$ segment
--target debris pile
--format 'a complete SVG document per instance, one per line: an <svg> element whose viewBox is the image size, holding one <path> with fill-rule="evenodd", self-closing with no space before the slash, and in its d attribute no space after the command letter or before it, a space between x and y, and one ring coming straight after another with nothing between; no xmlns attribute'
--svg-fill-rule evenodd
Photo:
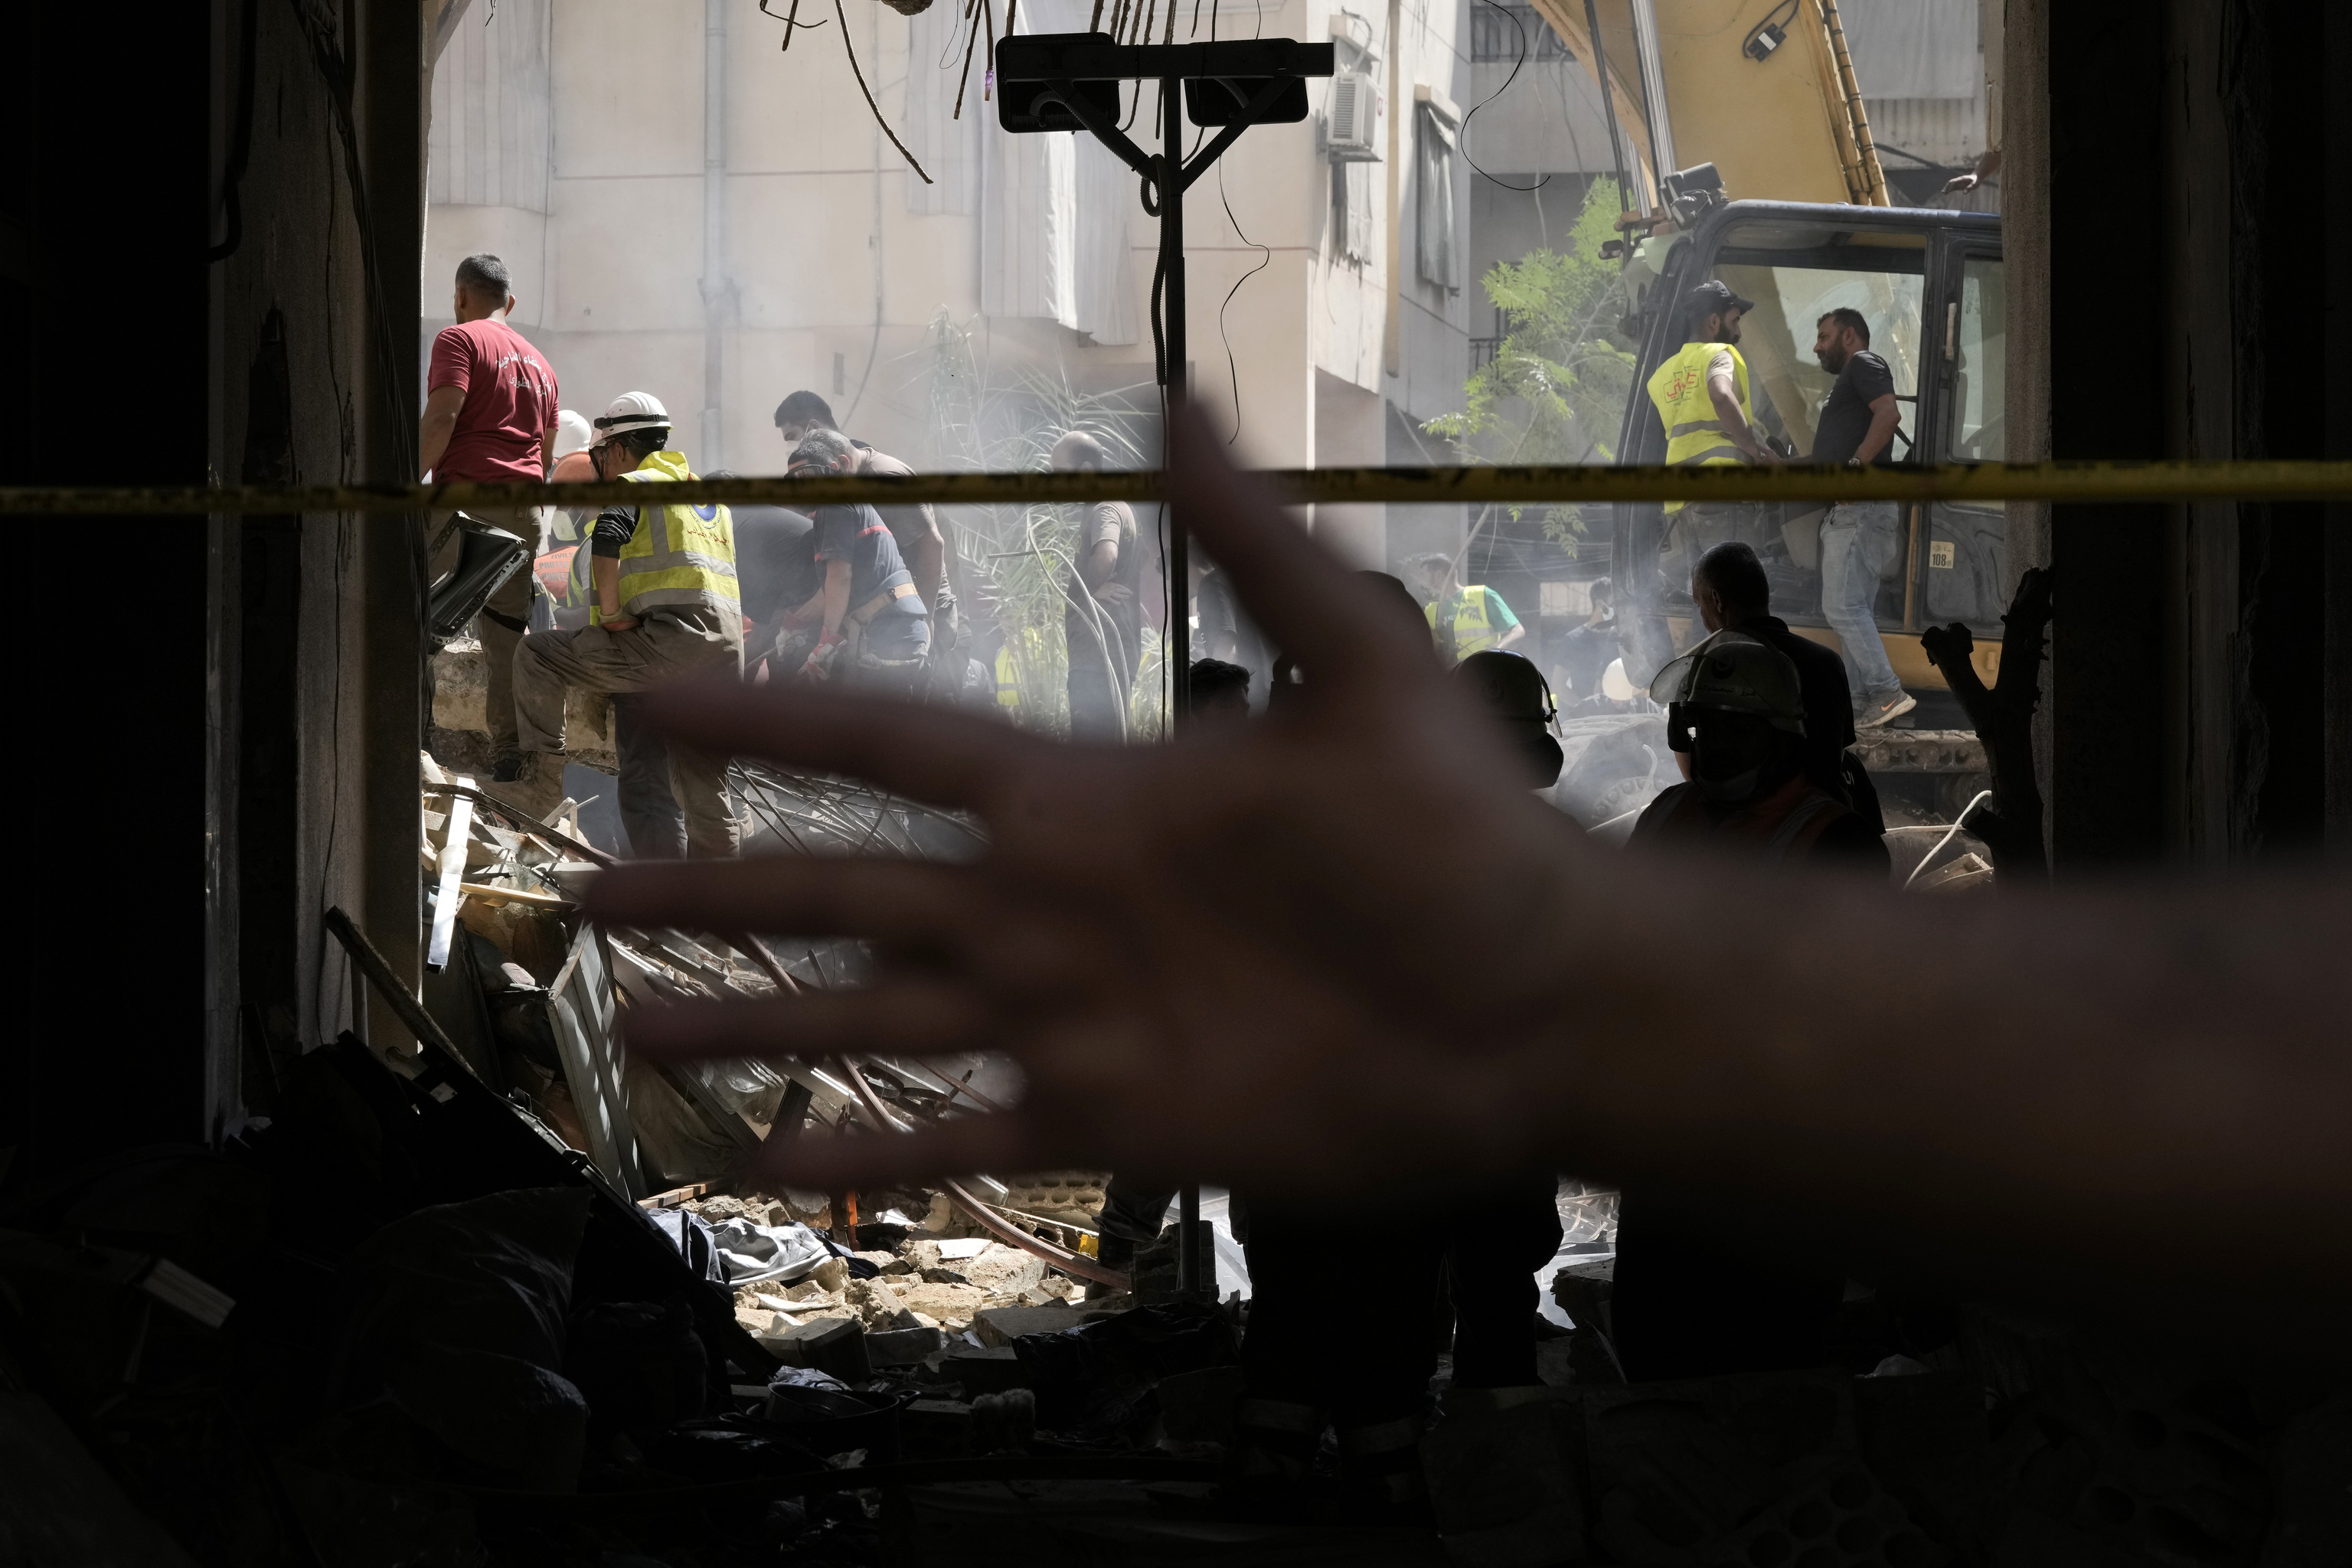
<svg viewBox="0 0 2352 1568"><path fill-rule="evenodd" d="M1426 1502L1371 1518L1334 1505L1342 1447L1328 1438L1296 1506L1271 1510L1229 1486L1245 1447L1247 1260L1232 1243L1239 1203L1209 1198L1223 1301L1177 1292L1172 1225L1121 1275L1097 1258L1102 1173L1010 1174L855 1194L767 1189L745 1175L745 1155L768 1139L857 1135L998 1108L1012 1091L1000 1063L891 1055L656 1068L614 1048L626 1011L686 996L759 996L855 980L865 956L853 943L771 945L748 934L588 930L572 898L599 860L569 811L522 819L477 784L427 763L425 825L430 974L423 1000L386 994L424 1043L413 1056L343 1037L291 1061L259 1121L215 1152L160 1148L37 1184L18 1180L0 1201L0 1438L38 1512L0 1496L0 1540L28 1544L28 1560L359 1563L1165 1563L1237 1555L1263 1564L1351 1562L1527 1568L1553 1564L2293 1563L2344 1561L2352 1526L2334 1502L2352 1440L2352 1404L2095 1343L1965 1303L1848 1288L1819 1366L1676 1382L1628 1383L1618 1346L1618 1194L1571 1180L1556 1194L1562 1242L1541 1271L1536 1386L1457 1389L1441 1356L1416 1456ZM835 783L761 775L753 809L808 847L961 853L966 828ZM1332 1320L1384 1311L1378 1258L1329 1288ZM377 985L391 973L339 910L329 923Z"/></svg>

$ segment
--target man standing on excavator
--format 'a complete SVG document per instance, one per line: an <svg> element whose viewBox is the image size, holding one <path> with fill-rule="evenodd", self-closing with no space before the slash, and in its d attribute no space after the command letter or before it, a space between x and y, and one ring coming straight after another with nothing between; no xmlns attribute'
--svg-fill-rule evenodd
<svg viewBox="0 0 2352 1568"><path fill-rule="evenodd" d="M1916 707L1916 700L1904 691L1888 658L1874 611L1879 586L1901 549L1900 508L1891 500L1864 500L1835 503L1825 515L1820 530L1823 616L1839 637L1859 729L1880 726ZM1818 420L1812 461L1857 468L1887 461L1901 416L1892 373L1885 361L1871 351L1867 320L1849 307L1824 313L1818 322L1814 353L1822 369L1837 378Z"/></svg>
<svg viewBox="0 0 2352 1568"><path fill-rule="evenodd" d="M1646 384L1666 437L1665 461L1669 466L1776 465L1781 460L1754 434L1749 371L1738 348L1741 317L1753 306L1719 279L1696 285L1685 297L1685 345L1662 364ZM1679 558L1679 569L1668 571L1669 580L1686 576L1692 563L1712 545L1744 537L1757 512L1750 503L1671 500L1665 504L1670 552Z"/></svg>

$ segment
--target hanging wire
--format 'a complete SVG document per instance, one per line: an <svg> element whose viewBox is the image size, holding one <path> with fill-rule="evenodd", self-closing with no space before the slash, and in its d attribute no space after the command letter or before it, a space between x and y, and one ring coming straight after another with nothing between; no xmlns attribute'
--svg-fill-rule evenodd
<svg viewBox="0 0 2352 1568"><path fill-rule="evenodd" d="M1227 352L1235 412L1234 433L1228 440L1229 447L1235 443L1242 426L1241 407L1236 360L1226 325L1226 310L1245 282L1270 265L1271 247L1259 242L1250 241L1242 230L1234 213L1223 184L1222 172L1223 164L1222 158L1217 164L1220 198L1228 219L1244 244L1253 246L1262 251L1261 259L1255 266L1237 279L1220 308L1219 320L1220 334Z"/></svg>
<svg viewBox="0 0 2352 1568"><path fill-rule="evenodd" d="M856 54L840 0L835 0L837 18L841 25L840 32L854 76L877 123L908 163L926 184L935 184L887 124L865 81Z"/></svg>
<svg viewBox="0 0 2352 1568"><path fill-rule="evenodd" d="M784 22L787 26L779 52L788 51L795 29L814 29L823 27L823 20L808 24L800 24L796 21L800 0L793 0L789 13L779 18L775 13L769 9L769 0L758 0L759 8L763 14Z"/></svg>
<svg viewBox="0 0 2352 1568"><path fill-rule="evenodd" d="M959 89L951 120L960 120L961 107L964 98L974 52L977 47L980 24L979 5L976 2L966 13L972 20L964 54L963 66L959 81Z"/></svg>
<svg viewBox="0 0 2352 1568"><path fill-rule="evenodd" d="M1527 30L1516 9L1497 4L1496 0L1482 0L1511 21L1518 36L1518 52L1505 83L1473 107L1464 118L1459 139L1463 157L1479 175L1503 189L1525 194L1541 189L1553 176L1549 174L1543 174L1533 186L1518 186L1501 180L1486 171L1471 155L1469 149L1470 121L1480 110L1509 89L1526 62L1528 52Z"/></svg>

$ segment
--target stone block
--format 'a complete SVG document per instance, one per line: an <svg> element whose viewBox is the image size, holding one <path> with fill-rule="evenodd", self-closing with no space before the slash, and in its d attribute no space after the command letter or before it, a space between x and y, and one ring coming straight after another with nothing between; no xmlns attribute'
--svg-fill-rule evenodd
<svg viewBox="0 0 2352 1568"><path fill-rule="evenodd" d="M866 1341L869 1363L877 1367L918 1364L945 1347L946 1338L942 1331L935 1327L913 1328L867 1333Z"/></svg>
<svg viewBox="0 0 2352 1568"><path fill-rule="evenodd" d="M1022 1248L993 1243L980 1253L955 1265L956 1271L975 1285L995 1295L1018 1296L1039 1286L1047 1273L1045 1259Z"/></svg>
<svg viewBox="0 0 2352 1568"><path fill-rule="evenodd" d="M1014 1340L1028 1334L1058 1332L1076 1326L1086 1321L1086 1314L1066 1306L984 1308L972 1318L972 1331L985 1346L1009 1347Z"/></svg>
<svg viewBox="0 0 2352 1568"><path fill-rule="evenodd" d="M906 1308L960 1331L986 1303L987 1294L976 1287L961 1283L914 1282L894 1280L890 1289Z"/></svg>
<svg viewBox="0 0 2352 1568"><path fill-rule="evenodd" d="M848 1280L844 1289L844 1300L856 1311L869 1333L919 1328L911 1313L888 1285L879 1279Z"/></svg>
<svg viewBox="0 0 2352 1568"><path fill-rule="evenodd" d="M774 1333L756 1336L761 1347L788 1365L809 1367L827 1373L849 1384L870 1378L873 1366L866 1353L865 1331L856 1321L846 1318L822 1318Z"/></svg>

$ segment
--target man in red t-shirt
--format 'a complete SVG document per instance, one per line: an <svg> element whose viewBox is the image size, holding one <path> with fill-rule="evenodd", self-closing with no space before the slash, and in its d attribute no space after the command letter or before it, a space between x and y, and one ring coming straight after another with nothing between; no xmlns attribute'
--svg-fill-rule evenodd
<svg viewBox="0 0 2352 1568"><path fill-rule="evenodd" d="M457 323L440 331L433 344L420 436L420 467L436 480L497 482L543 479L560 409L557 378L534 348L505 323L513 304L509 271L495 255L467 257L457 268L454 310ZM512 692L513 657L529 624L532 573L518 572L490 597L477 623L485 664L487 720L496 782L516 782L524 762L519 742ZM467 515L520 535L538 555L541 546L540 518L534 509L473 508ZM453 530L436 551L432 570L436 580L455 566L460 543ZM452 513L436 513L433 524L436 538Z"/></svg>

